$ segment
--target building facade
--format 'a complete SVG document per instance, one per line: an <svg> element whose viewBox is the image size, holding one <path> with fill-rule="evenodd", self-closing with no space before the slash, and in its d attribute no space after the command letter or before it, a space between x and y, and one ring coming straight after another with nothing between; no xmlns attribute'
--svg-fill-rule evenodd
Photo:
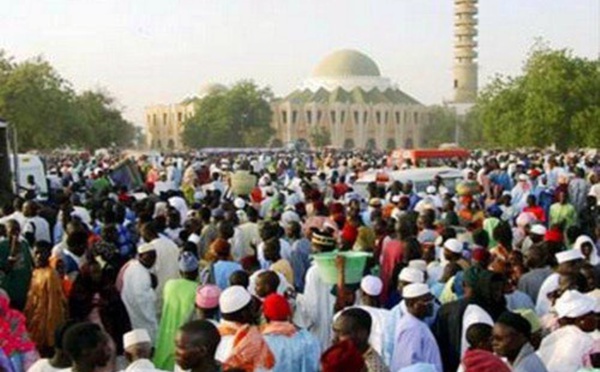
<svg viewBox="0 0 600 372"><path fill-rule="evenodd" d="M410 148L420 145L420 133L419 128L429 120L428 108L392 84L389 78L383 77L376 63L366 55L356 50L338 50L327 56L318 64L309 78L305 80L299 88L273 104L273 116L272 125L276 132L277 142L282 144L298 141L314 144L313 133L328 131L332 146L343 148L358 148L387 149L399 147Z"/></svg>
<svg viewBox="0 0 600 372"><path fill-rule="evenodd" d="M179 150L183 149L182 135L184 122L194 115L196 101L210 94L222 91L228 89L220 84L209 84L202 87L196 97L187 99L177 104L159 104L146 107L145 112L146 145L149 149L164 150Z"/></svg>
<svg viewBox="0 0 600 372"><path fill-rule="evenodd" d="M419 128L429 122L429 109L393 84L390 79L381 75L378 65L369 57L357 50L338 50L327 56L317 65L311 76L296 89L283 98L277 99L272 103L273 116L271 124L276 133L273 139L265 139L265 145L279 146L292 142L303 142L314 146L315 133L326 132L330 139L330 145L341 148L356 148L389 149L399 147L407 148L418 147L421 141ZM181 136L185 120L194 115L195 100L217 91L227 89L221 85L208 85L202 89L198 96L178 104L149 106L146 110L146 123L147 145L150 149L167 150L178 150L183 148Z"/></svg>

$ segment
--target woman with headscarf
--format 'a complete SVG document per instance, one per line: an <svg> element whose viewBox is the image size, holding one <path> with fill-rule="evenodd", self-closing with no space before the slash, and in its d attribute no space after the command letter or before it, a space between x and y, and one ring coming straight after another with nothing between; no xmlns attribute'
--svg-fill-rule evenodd
<svg viewBox="0 0 600 372"><path fill-rule="evenodd" d="M49 259L51 252L51 247L50 243L42 241L37 241L34 253L34 262L36 267L33 272L24 313L27 319L27 326L31 336L42 356L46 357L52 354L55 344L54 338L56 329L66 320L67 314L67 303L62 289L61 280L57 272L49 266Z"/></svg>
<svg viewBox="0 0 600 372"><path fill-rule="evenodd" d="M593 268L595 284L596 288L600 283L600 256L597 249L596 245L590 237L586 235L580 235L576 240L574 244L574 249L580 251L584 257L585 261Z"/></svg>
<svg viewBox="0 0 600 372"><path fill-rule="evenodd" d="M14 372L25 372L39 357L34 344L30 339L25 325L26 321L25 317L20 311L10 308L10 298L4 290L0 289L0 348L10 360Z"/></svg>

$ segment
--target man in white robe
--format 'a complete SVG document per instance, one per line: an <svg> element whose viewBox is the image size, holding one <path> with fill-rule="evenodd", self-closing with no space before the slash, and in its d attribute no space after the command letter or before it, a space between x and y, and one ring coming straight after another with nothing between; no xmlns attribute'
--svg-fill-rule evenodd
<svg viewBox="0 0 600 372"><path fill-rule="evenodd" d="M151 222L143 225L141 234L145 242L153 246L156 252L156 263L153 269L156 275L158 281L157 294L157 309L162 309L162 295L164 286L168 280L179 278L179 270L178 266L179 250L176 244L168 238L159 235L157 230L154 224Z"/></svg>
<svg viewBox="0 0 600 372"><path fill-rule="evenodd" d="M430 316L433 311L433 297L427 285L422 283L416 283L410 284L403 288L403 296L406 300L407 311L397 325L395 335L395 341L390 370L397 371L402 368L410 366L416 363L424 363L433 364L437 372L443 372L440 351L435 338L427 325L423 320L426 316Z"/></svg>
<svg viewBox="0 0 600 372"><path fill-rule="evenodd" d="M156 334L158 326L156 302L156 293L152 284L152 280L150 270L156 261L157 253L155 247L150 244L144 244L137 248L138 255L138 259L134 260L128 265L123 274L123 285L121 293L121 298L127 310L131 323L133 329L142 328L147 330L153 342L156 342Z"/></svg>
<svg viewBox="0 0 600 372"><path fill-rule="evenodd" d="M306 276L304 293L297 296L297 310L295 314L295 323L309 330L319 341L321 346L321 350L325 350L330 346L332 337L331 330L334 308L336 297L331 293L332 285L324 283L321 279L317 265L313 262L311 266L307 271Z"/></svg>
<svg viewBox="0 0 600 372"><path fill-rule="evenodd" d="M559 279L560 275L567 275L576 274L584 262L584 256L580 251L573 249L566 251L554 254L559 265L556 272L547 277L540 288L536 303L536 313L541 317L547 314L550 310L551 304L548 294L559 288Z"/></svg>
<svg viewBox="0 0 600 372"><path fill-rule="evenodd" d="M596 300L575 290L568 290L555 302L555 308L561 327L544 338L537 353L546 366L548 372L557 372L576 371L583 366L584 358L589 355L595 344L590 332L594 331L596 323L594 311L596 304Z"/></svg>

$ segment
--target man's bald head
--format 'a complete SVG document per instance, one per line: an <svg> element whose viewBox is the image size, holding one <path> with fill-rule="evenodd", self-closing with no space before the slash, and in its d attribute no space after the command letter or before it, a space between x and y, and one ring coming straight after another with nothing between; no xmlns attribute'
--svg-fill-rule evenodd
<svg viewBox="0 0 600 372"><path fill-rule="evenodd" d="M210 354L214 354L220 342L220 335L217 328L209 321L203 320L195 320L187 323L180 328L179 331L186 336L187 339L190 344L196 347L207 347Z"/></svg>
<svg viewBox="0 0 600 372"><path fill-rule="evenodd" d="M214 360L214 356L221 339L219 332L215 326L210 321L204 320L197 320L187 323L180 328L176 336L175 344L176 348L175 353L175 358L178 365L184 370L196 368L208 360Z"/></svg>
<svg viewBox="0 0 600 372"><path fill-rule="evenodd" d="M275 293L280 284L280 279L277 273L271 270L267 270L259 273L256 279L255 288L256 295L262 298L266 297L270 294Z"/></svg>

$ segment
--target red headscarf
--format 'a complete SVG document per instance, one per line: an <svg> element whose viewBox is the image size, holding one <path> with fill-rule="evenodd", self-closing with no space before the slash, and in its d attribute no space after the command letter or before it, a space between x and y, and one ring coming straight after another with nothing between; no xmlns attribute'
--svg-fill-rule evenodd
<svg viewBox="0 0 600 372"><path fill-rule="evenodd" d="M345 340L334 345L324 352L321 359L322 372L337 372L341 371L348 372L362 372L365 367L365 362L362 355L351 340Z"/></svg>
<svg viewBox="0 0 600 372"><path fill-rule="evenodd" d="M355 226L353 226L348 223L346 223L343 228L341 233L341 237L343 241L350 243L351 247L355 243L358 236L358 228Z"/></svg>
<svg viewBox="0 0 600 372"><path fill-rule="evenodd" d="M545 241L552 242L560 243L564 241L564 239L563 235L561 231L557 229L549 229L546 233L544 239Z"/></svg>
<svg viewBox="0 0 600 372"><path fill-rule="evenodd" d="M487 372L491 371L498 372L510 372L511 370L499 357L488 351L476 349L472 350L470 349L465 352L462 362L465 368L465 372Z"/></svg>

